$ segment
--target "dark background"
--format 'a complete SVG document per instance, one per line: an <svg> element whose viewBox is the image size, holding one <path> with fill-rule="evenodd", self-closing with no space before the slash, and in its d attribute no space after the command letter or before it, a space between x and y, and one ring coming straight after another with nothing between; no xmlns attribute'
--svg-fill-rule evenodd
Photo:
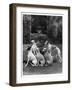
<svg viewBox="0 0 72 90"><path fill-rule="evenodd" d="M33 39L36 41L38 40L41 41L42 40L43 41L47 40L51 42L51 43L58 44L62 44L62 16L48 16L34 15L23 15L23 44L29 44L32 38Z"/></svg>

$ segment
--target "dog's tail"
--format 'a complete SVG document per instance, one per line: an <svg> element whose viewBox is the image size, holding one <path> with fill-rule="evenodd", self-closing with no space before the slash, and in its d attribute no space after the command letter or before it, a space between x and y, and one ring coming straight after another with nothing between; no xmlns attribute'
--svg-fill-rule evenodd
<svg viewBox="0 0 72 90"><path fill-rule="evenodd" d="M25 66L26 68L28 64L28 60L27 63L26 62Z"/></svg>

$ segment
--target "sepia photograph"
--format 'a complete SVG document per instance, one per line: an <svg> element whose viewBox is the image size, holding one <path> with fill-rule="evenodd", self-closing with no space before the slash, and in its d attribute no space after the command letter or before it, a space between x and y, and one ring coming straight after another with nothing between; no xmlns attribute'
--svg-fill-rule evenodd
<svg viewBox="0 0 72 90"><path fill-rule="evenodd" d="M62 73L62 16L44 15L29 15L23 14L23 20L22 18L23 24L23 74L26 75L30 75L45 74L51 74Z"/></svg>

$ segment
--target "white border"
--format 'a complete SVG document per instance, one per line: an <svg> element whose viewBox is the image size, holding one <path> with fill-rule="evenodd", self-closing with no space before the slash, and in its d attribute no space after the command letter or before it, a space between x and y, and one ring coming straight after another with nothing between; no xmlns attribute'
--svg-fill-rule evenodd
<svg viewBox="0 0 72 90"><path fill-rule="evenodd" d="M17 44L16 48L17 46L16 51L16 83L24 83L39 82L46 82L57 81L61 81L68 80L68 12L67 10L59 9L52 9L48 8L50 9L39 8L35 8L21 7L17 7L16 10L16 31L17 31L16 35L17 33L16 37L17 35L16 40L17 41L16 44L17 42L16 46ZM21 12L23 12L27 14L34 15L54 15L54 13L56 17L56 15L58 16L62 16L63 18L63 69L61 74L49 74L43 75L45 74L39 75L24 75L24 77L21 73L22 57L23 53L22 55L22 27L21 16Z"/></svg>

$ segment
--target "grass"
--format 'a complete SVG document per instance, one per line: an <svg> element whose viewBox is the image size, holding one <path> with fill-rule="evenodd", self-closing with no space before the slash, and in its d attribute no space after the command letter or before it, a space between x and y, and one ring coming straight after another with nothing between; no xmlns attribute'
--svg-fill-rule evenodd
<svg viewBox="0 0 72 90"><path fill-rule="evenodd" d="M26 75L30 75L43 74L52 74L61 73L62 71L62 64L56 63L51 64L53 65L45 66L41 66L43 67L39 66L38 67L34 66L34 67L29 65L28 66L23 68L23 72L24 70L23 74Z"/></svg>

